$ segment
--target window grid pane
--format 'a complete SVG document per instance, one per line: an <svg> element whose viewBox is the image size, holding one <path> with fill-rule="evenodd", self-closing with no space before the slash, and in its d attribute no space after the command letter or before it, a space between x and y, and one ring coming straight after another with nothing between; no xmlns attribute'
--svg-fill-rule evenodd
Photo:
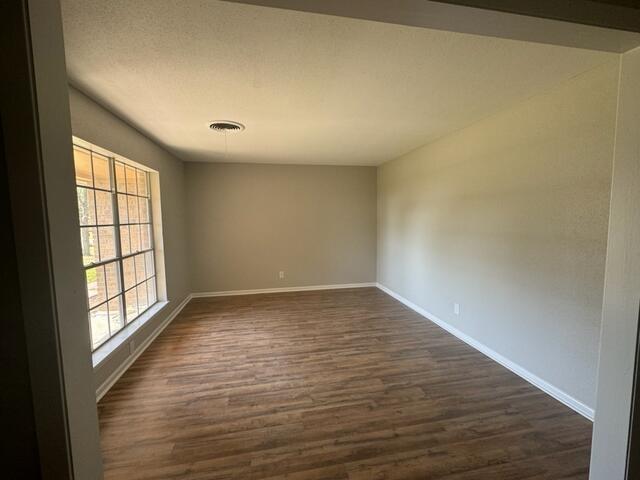
<svg viewBox="0 0 640 480"><path fill-rule="evenodd" d="M126 199L126 195L119 193L117 197L119 217L120 224L129 224L128 209L128 203Z"/></svg>
<svg viewBox="0 0 640 480"><path fill-rule="evenodd" d="M80 226L96 226L95 192L92 188L77 187L79 217Z"/></svg>
<svg viewBox="0 0 640 480"><path fill-rule="evenodd" d="M147 282L148 291L149 303L151 305L152 305L157 302L157 298L156 279L154 275L152 278L151 276Z"/></svg>
<svg viewBox="0 0 640 480"><path fill-rule="evenodd" d="M79 186L84 186L93 187L93 169L91 163L91 155L89 151L80 147L74 146L74 160L76 176L76 184Z"/></svg>
<svg viewBox="0 0 640 480"><path fill-rule="evenodd" d="M126 192L125 165L120 162L115 162L116 186L117 192Z"/></svg>
<svg viewBox="0 0 640 480"><path fill-rule="evenodd" d="M102 155L92 152L93 174L93 181L95 188L104 189L102 190L111 191L111 185L110 162L108 158Z"/></svg>
<svg viewBox="0 0 640 480"><path fill-rule="evenodd" d="M151 215L149 173L108 156L74 145L74 151L79 217L84 265L85 265L89 320L92 351L98 348L157 302L157 285L155 273L155 261Z"/></svg>
<svg viewBox="0 0 640 480"><path fill-rule="evenodd" d="M119 295L109 301L108 306L110 331L111 335L116 333L123 328L125 324L123 312L122 307L122 295Z"/></svg>
<svg viewBox="0 0 640 480"><path fill-rule="evenodd" d="M113 201L111 192L108 192L96 190L95 195L96 220L98 225L114 225Z"/></svg>
<svg viewBox="0 0 640 480"><path fill-rule="evenodd" d="M121 293L121 277L120 272L119 263L120 262L116 261L105 265L106 282L107 290L107 294L110 299L115 297Z"/></svg>
<svg viewBox="0 0 640 480"><path fill-rule="evenodd" d="M105 302L107 298L107 294L104 265L93 268L86 269L86 276L87 292L89 307L93 308Z"/></svg>
<svg viewBox="0 0 640 480"><path fill-rule="evenodd" d="M137 181L136 168L126 165L125 168L125 173L127 193L137 195Z"/></svg>
<svg viewBox="0 0 640 480"><path fill-rule="evenodd" d="M89 311L89 313L92 347L94 350L105 342L110 336L108 316L108 309L106 304L103 304Z"/></svg>
<svg viewBox="0 0 640 480"><path fill-rule="evenodd" d="M88 265L99 262L98 239L97 227L81 227L80 229L82 249L83 259L83 265Z"/></svg>
<svg viewBox="0 0 640 480"><path fill-rule="evenodd" d="M129 237L130 241L131 253L135 253L141 251L140 244L140 224L130 224L129 227Z"/></svg>
<svg viewBox="0 0 640 480"><path fill-rule="evenodd" d="M111 226L106 227L98 227L98 233L100 256L100 260L103 261L113 259L117 257L116 246L115 233L115 229Z"/></svg>

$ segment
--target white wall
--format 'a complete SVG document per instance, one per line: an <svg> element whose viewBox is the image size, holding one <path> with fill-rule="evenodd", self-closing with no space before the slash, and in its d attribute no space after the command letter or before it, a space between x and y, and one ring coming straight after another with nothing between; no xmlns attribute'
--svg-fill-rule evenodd
<svg viewBox="0 0 640 480"><path fill-rule="evenodd" d="M204 292L374 282L376 274L376 167L319 166L205 163L186 163L186 176L190 269L194 292ZM286 277L279 279L279 271L284 271Z"/></svg>
<svg viewBox="0 0 640 480"><path fill-rule="evenodd" d="M171 311L187 297L191 291L188 268L185 200L184 163L82 93L72 87L69 92L70 98L72 129L74 135L93 144L123 156L159 172L162 212L163 237L168 305L133 336L136 345L141 345L165 319ZM129 344L122 345L94 370L95 383L96 389L129 357Z"/></svg>
<svg viewBox="0 0 640 480"><path fill-rule="evenodd" d="M379 282L592 409L595 405L595 386L599 343L618 74L617 62L612 62L489 118L440 139L380 167L378 177L378 278ZM460 303L460 316L453 315L453 302Z"/></svg>
<svg viewBox="0 0 640 480"><path fill-rule="evenodd" d="M598 379L597 411L594 428L590 479L595 480L623 480L625 476L626 455L629 429L640 299L640 47L622 56L620 91L619 97L609 233L602 326L602 333Z"/></svg>

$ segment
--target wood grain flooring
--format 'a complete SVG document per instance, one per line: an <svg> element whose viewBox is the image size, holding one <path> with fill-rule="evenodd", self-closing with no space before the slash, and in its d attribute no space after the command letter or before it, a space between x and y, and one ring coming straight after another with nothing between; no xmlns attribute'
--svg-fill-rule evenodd
<svg viewBox="0 0 640 480"><path fill-rule="evenodd" d="M451 480L588 479L591 430L590 422L375 288L193 299L98 404L106 479L199 479L377 480L442 479Z"/></svg>

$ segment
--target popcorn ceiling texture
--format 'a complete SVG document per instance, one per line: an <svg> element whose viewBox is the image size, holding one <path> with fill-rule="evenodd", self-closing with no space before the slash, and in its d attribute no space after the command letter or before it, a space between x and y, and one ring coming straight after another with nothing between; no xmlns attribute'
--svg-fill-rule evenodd
<svg viewBox="0 0 640 480"><path fill-rule="evenodd" d="M517 41L215 1L123 0L62 0L68 73L71 83L186 161L250 162L307 164L376 165L394 158L444 134L452 132L605 62L614 54ZM207 125L218 118L244 122L247 131L229 137L227 150L223 136L212 134Z"/></svg>

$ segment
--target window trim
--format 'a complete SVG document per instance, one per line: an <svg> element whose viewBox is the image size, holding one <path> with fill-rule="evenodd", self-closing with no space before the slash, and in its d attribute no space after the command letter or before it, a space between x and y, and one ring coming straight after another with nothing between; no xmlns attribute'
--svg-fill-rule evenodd
<svg viewBox="0 0 640 480"><path fill-rule="evenodd" d="M86 227L95 229L98 254L98 260L87 264L82 261L84 275L87 321L91 324L91 312L105 305L115 299L119 299L122 325L118 330L111 332L111 318L107 313L108 337L94 347L93 336L90 325L90 346L95 365L104 359L117 345L106 348L106 345L117 343L114 339L129 336L156 314L167 304L162 238L162 227L159 223L161 216L156 214L160 213L160 198L158 172L138 163L94 145L74 136L72 140L73 146L89 154L90 160L91 185L78 184L74 173L74 182L76 189L85 188L94 195L93 215L95 215L95 224L84 226L78 214L78 224L79 234ZM121 227L128 227L133 225L147 227L150 247L123 255L122 246ZM118 179L116 175L117 164L136 169L136 183L139 179L137 169L145 173L147 195L140 195L137 182L135 194L129 194L127 190L121 192L118 188ZM140 216L140 204L138 203L138 222L132 224L128 217L126 223L120 223L120 195L146 200L148 209L148 216L143 223ZM127 318L126 295L133 290L136 295L137 304L140 285L145 285L148 293L151 286L148 282L152 282L155 293L155 300L131 318ZM100 267L105 268L105 298L91 307L86 274L89 270ZM142 254L145 265L144 279L139 282L136 274L132 285L125 286L124 261ZM109 163L110 189L95 186L93 154L106 158ZM111 227L114 232L115 251L113 257L102 260L100 252L99 231L100 227ZM104 224L99 223L97 202L95 192L105 192L111 194L112 223ZM118 293L112 294L106 286L107 282L105 266L114 262L119 270L118 280L119 282ZM150 251L153 255L153 273L147 277L148 257Z"/></svg>

